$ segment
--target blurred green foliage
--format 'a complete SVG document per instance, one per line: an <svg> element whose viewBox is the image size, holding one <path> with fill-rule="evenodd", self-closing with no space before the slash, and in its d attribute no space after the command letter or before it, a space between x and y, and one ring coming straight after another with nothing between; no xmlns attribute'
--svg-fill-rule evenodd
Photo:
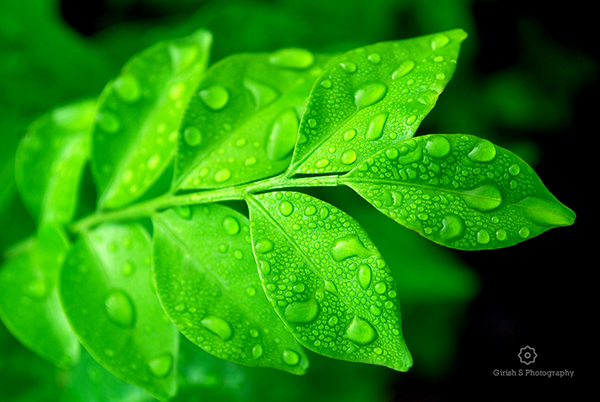
<svg viewBox="0 0 600 402"><path fill-rule="evenodd" d="M544 136L559 135L572 124L574 98L597 75L597 65L584 50L563 45L529 11L512 17L502 2L466 0L342 0L337 1L309 0L111 0L86 2L49 0L0 0L0 227L0 250L4 250L33 233L34 225L18 197L14 182L14 154L20 137L30 122L53 106L96 95L131 55L160 40L186 35L203 26L215 34L212 63L232 53L275 50L285 46L305 47L315 51L340 51L375 42L409 37L461 27L470 34L462 49L456 76L417 133L460 132L477 134L514 151L535 166L540 156L535 142L526 138L526 134L539 141ZM216 359L184 341L180 366L180 393L177 400L288 401L370 401L391 399L392 385L400 387L413 380L442 378L451 374L463 317L479 288L478 276L451 252L433 245L394 224L348 191L315 190L321 198L342 206L364 226L392 268L399 287L406 339L416 364L409 374L394 373L383 368L334 361L311 354L312 367L304 378L264 369L251 369ZM68 371L59 370L24 348L1 325L0 330L0 401L141 401L153 399L144 392L115 378L85 353L75 369ZM88 173L84 186L82 209L89 211L95 198Z"/></svg>

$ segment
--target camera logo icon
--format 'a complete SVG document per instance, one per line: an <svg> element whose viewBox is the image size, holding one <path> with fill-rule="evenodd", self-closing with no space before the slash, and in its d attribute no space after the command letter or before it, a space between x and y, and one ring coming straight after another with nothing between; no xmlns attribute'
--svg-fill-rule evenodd
<svg viewBox="0 0 600 402"><path fill-rule="evenodd" d="M530 346L526 346L522 348L521 348L519 353L518 355L520 362L525 364L528 365L535 362L537 355L534 348L528 347Z"/></svg>

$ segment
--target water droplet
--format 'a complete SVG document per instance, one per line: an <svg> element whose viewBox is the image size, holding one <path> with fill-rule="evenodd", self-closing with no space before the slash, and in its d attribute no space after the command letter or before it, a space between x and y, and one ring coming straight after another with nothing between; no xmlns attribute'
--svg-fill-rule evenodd
<svg viewBox="0 0 600 402"><path fill-rule="evenodd" d="M344 338L348 339L359 346L363 346L367 345L371 343L377 338L377 334L375 330L369 322L357 316L355 316L352 322L344 334Z"/></svg>
<svg viewBox="0 0 600 402"><path fill-rule="evenodd" d="M259 359L262 355L263 353L263 349L261 345L257 344L258 345L254 345L252 349L252 355L254 360L255 360Z"/></svg>
<svg viewBox="0 0 600 402"><path fill-rule="evenodd" d="M279 93L276 89L272 87L249 78L244 78L244 87L250 91L253 97L256 109L259 109L269 104L279 97Z"/></svg>
<svg viewBox="0 0 600 402"><path fill-rule="evenodd" d="M411 125L416 121L417 117L418 116L413 115L409 116L406 120L406 124L408 125Z"/></svg>
<svg viewBox="0 0 600 402"><path fill-rule="evenodd" d="M130 299L126 294L119 290L112 290L105 300L105 310L110 321L116 325L123 328L129 328L133 327L134 321L134 307Z"/></svg>
<svg viewBox="0 0 600 402"><path fill-rule="evenodd" d="M201 324L208 330L217 336L223 341L228 341L233 335L233 330L229 323L220 317L209 315L201 320Z"/></svg>
<svg viewBox="0 0 600 402"><path fill-rule="evenodd" d="M246 293L250 296L254 296L256 294L256 290L252 287L248 287L247 289L246 287Z"/></svg>
<svg viewBox="0 0 600 402"><path fill-rule="evenodd" d="M366 135L366 139L372 141L381 138L383 133L383 129L388 117L387 113L382 113L375 116L371 121L368 129Z"/></svg>
<svg viewBox="0 0 600 402"><path fill-rule="evenodd" d="M155 358L148 363L150 370L155 377L159 378L163 378L167 376L171 372L173 365L173 355L166 353Z"/></svg>
<svg viewBox="0 0 600 402"><path fill-rule="evenodd" d="M138 100L140 96L140 87L138 81L134 76L130 75L121 75L114 81L113 86L114 90L120 98L127 102L134 102Z"/></svg>
<svg viewBox="0 0 600 402"><path fill-rule="evenodd" d="M516 164L514 164L510 166L508 170L511 175L516 176L520 173L520 167Z"/></svg>
<svg viewBox="0 0 600 402"><path fill-rule="evenodd" d="M97 115L97 122L101 129L111 134L115 133L119 130L121 126L119 121L116 116L109 112L99 112Z"/></svg>
<svg viewBox="0 0 600 402"><path fill-rule="evenodd" d="M273 250L274 246L273 242L267 239L263 239L263 240L258 241L255 246L255 250L259 253L267 253Z"/></svg>
<svg viewBox="0 0 600 402"><path fill-rule="evenodd" d="M172 100L176 100L183 94L185 89L185 85L184 84L180 82L172 86L169 90L169 96Z"/></svg>
<svg viewBox="0 0 600 402"><path fill-rule="evenodd" d="M409 59L402 62L396 69L392 74L392 79L395 80L404 76L410 72L415 67L416 63L412 60Z"/></svg>
<svg viewBox="0 0 600 402"><path fill-rule="evenodd" d="M332 82L328 79L324 79L320 84L322 87L328 89L332 87Z"/></svg>
<svg viewBox="0 0 600 402"><path fill-rule="evenodd" d="M355 92L355 104L358 110L372 105L382 100L385 96L387 92L387 87L385 84L378 82L372 82L364 85Z"/></svg>
<svg viewBox="0 0 600 402"><path fill-rule="evenodd" d="M380 282L376 284L374 288L376 293L380 294L384 294L387 289L387 287L385 283L384 282Z"/></svg>
<svg viewBox="0 0 600 402"><path fill-rule="evenodd" d="M231 172L227 168L219 170L215 173L214 180L219 183L227 181L231 176Z"/></svg>
<svg viewBox="0 0 600 402"><path fill-rule="evenodd" d="M447 76L443 73L440 73L436 74L436 79L439 80L444 80L446 77Z"/></svg>
<svg viewBox="0 0 600 402"><path fill-rule="evenodd" d="M134 267L132 263L128 261L126 261L126 262L122 264L121 269L120 271L122 275L128 277L132 275L134 271Z"/></svg>
<svg viewBox="0 0 600 402"><path fill-rule="evenodd" d="M344 140L347 142L351 141L356 135L357 133L358 132L354 129L350 129L344 133Z"/></svg>
<svg viewBox="0 0 600 402"><path fill-rule="evenodd" d="M496 154L496 149L493 143L489 141L485 140L479 140L473 149L468 155L469 159L476 162L491 162L495 158Z"/></svg>
<svg viewBox="0 0 600 402"><path fill-rule="evenodd" d="M291 323L298 324L303 324L312 322L317 316L319 312L319 305L315 299L311 298L306 301L293 302L287 305L284 311L284 316L287 321Z"/></svg>
<svg viewBox="0 0 600 402"><path fill-rule="evenodd" d="M507 237L507 232L503 229L501 229L496 232L496 239L500 241L502 241L506 239Z"/></svg>
<svg viewBox="0 0 600 402"><path fill-rule="evenodd" d="M487 183L466 191L461 195L467 205L481 212L489 212L499 207L502 203L502 194L496 183Z"/></svg>
<svg viewBox="0 0 600 402"><path fill-rule="evenodd" d="M323 168L329 165L330 162L329 159L322 159L318 161L317 161L315 165L318 168Z"/></svg>
<svg viewBox="0 0 600 402"><path fill-rule="evenodd" d="M350 61L346 61L348 62L341 62L340 65L344 71L350 74L354 73L357 69L357 68L356 64Z"/></svg>
<svg viewBox="0 0 600 402"><path fill-rule="evenodd" d="M188 220L190 219L192 215L192 211L190 206L189 205L185 205L183 206L178 206L174 208L177 214L182 218Z"/></svg>
<svg viewBox="0 0 600 402"><path fill-rule="evenodd" d="M490 240L490 237L489 233L484 229L482 229L478 231L476 235L477 242L480 244L488 244Z"/></svg>
<svg viewBox="0 0 600 402"><path fill-rule="evenodd" d="M433 51L434 50L444 47L450 42L450 40L446 35L442 34L437 34L432 37L432 38L430 42L430 45Z"/></svg>
<svg viewBox="0 0 600 402"><path fill-rule="evenodd" d="M456 216L452 215L446 215L442 221L442 228L440 231L440 236L442 239L447 241L456 239L464 234L464 223L462 219Z"/></svg>
<svg viewBox="0 0 600 402"><path fill-rule="evenodd" d="M267 143L267 157L271 160L278 161L287 158L293 151L297 138L299 122L297 115L293 108L283 109L275 119L272 126Z"/></svg>
<svg viewBox="0 0 600 402"><path fill-rule="evenodd" d="M180 73L190 66L196 58L198 53L198 46L195 44L181 41L177 43L173 43L169 45L169 52L171 59L171 64L173 72L176 74Z"/></svg>
<svg viewBox="0 0 600 402"><path fill-rule="evenodd" d="M529 236L530 232L529 228L525 227L522 227L519 231L518 233L520 237L525 238L527 238Z"/></svg>
<svg viewBox="0 0 600 402"><path fill-rule="evenodd" d="M351 150L344 152L341 157L341 162L344 164L349 165L355 162L357 158L357 154L354 150Z"/></svg>
<svg viewBox="0 0 600 402"><path fill-rule="evenodd" d="M367 57L370 62L374 64L379 64L381 61L381 55L378 53L372 53Z"/></svg>
<svg viewBox="0 0 600 402"><path fill-rule="evenodd" d="M147 164L148 169L152 170L156 169L159 165L160 161L160 156L158 155L154 155L148 159Z"/></svg>
<svg viewBox="0 0 600 402"><path fill-rule="evenodd" d="M219 110L226 106L229 100L229 94L227 90L223 87L219 85L215 85L200 91L199 94L202 100L206 105L208 107L213 110Z"/></svg>
<svg viewBox="0 0 600 402"><path fill-rule="evenodd" d="M373 252L367 249L357 235L348 235L335 240L332 244L330 250L332 256L335 261L341 261L350 257L356 256L360 258L365 258L374 254Z"/></svg>
<svg viewBox="0 0 600 402"><path fill-rule="evenodd" d="M369 309L370 313L376 316L379 316L382 312L381 308L378 307L374 305L371 305Z"/></svg>
<svg viewBox="0 0 600 402"><path fill-rule="evenodd" d="M364 264L360 265L359 270L357 276L358 281L361 288L366 290L369 286L371 282L371 280L372 274L370 266L366 265L367 264Z"/></svg>
<svg viewBox="0 0 600 402"><path fill-rule="evenodd" d="M187 144L191 146L196 146L200 144L202 139L202 136L199 130L195 127L188 127L184 130L183 135L184 139Z"/></svg>
<svg viewBox="0 0 600 402"><path fill-rule="evenodd" d="M283 360L285 364L292 366L298 364L300 360L300 355L294 351L286 349L283 353Z"/></svg>
<svg viewBox="0 0 600 402"><path fill-rule="evenodd" d="M274 65L280 67L290 68L305 69L314 63L314 56L309 50L298 48L288 48L286 49L282 49L272 54L269 58L269 62Z"/></svg>
<svg viewBox="0 0 600 402"><path fill-rule="evenodd" d="M290 202L286 201L282 201L279 205L279 210L282 216L288 216L293 212L294 208L292 204Z"/></svg>
<svg viewBox="0 0 600 402"><path fill-rule="evenodd" d="M393 147L391 147L387 149L386 148L385 153L386 157L390 160L394 160L399 157L399 152L397 148Z"/></svg>
<svg viewBox="0 0 600 402"><path fill-rule="evenodd" d="M573 224L575 219L575 215L573 211L563 205L559 201L545 199L538 197L531 196L523 199L517 203L526 218L530 221L540 226L567 226Z"/></svg>
<svg viewBox="0 0 600 402"><path fill-rule="evenodd" d="M443 158L447 156L450 152L451 147L449 141L445 137L438 135L433 135L426 143L425 148L430 156L437 158Z"/></svg>
<svg viewBox="0 0 600 402"><path fill-rule="evenodd" d="M48 289L45 282L42 280L34 280L27 285L25 292L32 298L41 300L46 296Z"/></svg>
<svg viewBox="0 0 600 402"><path fill-rule="evenodd" d="M231 216L227 216L224 220L223 223L223 227L225 231L228 235L233 235L237 234L240 230L240 226L239 223L237 219Z"/></svg>

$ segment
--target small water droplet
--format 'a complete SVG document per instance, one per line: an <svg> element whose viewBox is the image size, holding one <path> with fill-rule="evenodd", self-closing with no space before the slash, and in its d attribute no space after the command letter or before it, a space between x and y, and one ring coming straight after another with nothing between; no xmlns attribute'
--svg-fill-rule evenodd
<svg viewBox="0 0 600 402"><path fill-rule="evenodd" d="M165 353L151 360L148 364L150 370L155 377L159 378L163 378L167 376L171 372L173 365L173 357L170 353Z"/></svg>
<svg viewBox="0 0 600 402"><path fill-rule="evenodd" d="M387 113L382 113L375 116L371 121L368 128L366 135L366 139L372 141L376 140L382 137L384 127L388 117Z"/></svg>
<svg viewBox="0 0 600 402"><path fill-rule="evenodd" d="M122 264L121 269L120 271L122 275L128 277L132 275L134 271L134 267L132 263L128 261L126 261L126 262Z"/></svg>
<svg viewBox="0 0 600 402"><path fill-rule="evenodd" d="M508 170L511 175L516 176L520 173L520 167L516 164L512 164L509 168Z"/></svg>
<svg viewBox="0 0 600 402"><path fill-rule="evenodd" d="M316 162L315 166L318 168L323 168L329 165L330 162L329 159L325 159L325 158Z"/></svg>
<svg viewBox="0 0 600 402"><path fill-rule="evenodd" d="M134 307L129 297L123 292L119 290L112 290L105 299L105 310L110 321L116 325L123 328L129 328L133 327L135 318Z"/></svg>
<svg viewBox="0 0 600 402"><path fill-rule="evenodd" d="M525 227L522 227L519 231L518 233L520 237L525 238L527 238L529 236L530 232L529 228Z"/></svg>
<svg viewBox="0 0 600 402"><path fill-rule="evenodd" d="M364 319L354 315L354 319L344 334L344 338L348 339L359 346L364 346L369 344L373 342L377 337L377 333L370 323Z"/></svg>
<svg viewBox="0 0 600 402"><path fill-rule="evenodd" d="M40 300L44 299L47 294L48 289L45 282L42 280L34 280L28 284L25 290L28 296L32 297L32 298Z"/></svg>
<svg viewBox="0 0 600 402"><path fill-rule="evenodd" d="M358 281L361 288L366 290L369 286L371 282L371 278L372 274L370 266L366 265L367 264L364 264L360 265L359 270L357 276Z"/></svg>
<svg viewBox="0 0 600 402"><path fill-rule="evenodd" d="M237 219L231 216L227 216L224 220L223 223L223 227L225 231L228 235L236 235L240 230L240 225Z"/></svg>
<svg viewBox="0 0 600 402"><path fill-rule="evenodd" d="M208 107L213 110L219 110L226 106L229 100L229 92L223 87L219 85L215 85L200 91L199 94L202 100L206 105Z"/></svg>
<svg viewBox="0 0 600 402"><path fill-rule="evenodd" d="M159 165L160 161L160 156L158 155L153 155L148 159L147 164L148 169L152 170L156 169Z"/></svg>
<svg viewBox="0 0 600 402"><path fill-rule="evenodd" d="M344 164L349 165L355 162L357 158L357 154L354 150L350 150L344 152L341 157L341 162Z"/></svg>
<svg viewBox="0 0 600 402"><path fill-rule="evenodd" d="M411 71L412 71L416 64L414 61L409 59L402 62L396 69L392 74L392 79L395 80L404 76L410 72Z"/></svg>
<svg viewBox="0 0 600 402"><path fill-rule="evenodd" d="M357 69L357 67L355 63L350 61L345 61L347 62L341 62L340 65L344 71L350 74L354 73Z"/></svg>
<svg viewBox="0 0 600 402"><path fill-rule="evenodd" d="M214 176L214 180L219 183L225 182L226 181L231 177L231 173L230 170L225 168L226 169L221 169L216 172Z"/></svg>
<svg viewBox="0 0 600 402"><path fill-rule="evenodd" d="M252 351L252 355L254 360L255 360L259 359L262 355L263 353L263 349L261 345L259 344L257 344L253 346Z"/></svg>
<svg viewBox="0 0 600 402"><path fill-rule="evenodd" d="M245 78L243 83L244 87L250 91L253 97L256 109L259 109L271 103L279 97L279 92L274 88L268 85L259 82L249 78Z"/></svg>
<svg viewBox="0 0 600 402"><path fill-rule="evenodd" d="M347 142L351 141L356 135L357 133L358 132L354 129L350 129L344 133L344 140Z"/></svg>
<svg viewBox="0 0 600 402"><path fill-rule="evenodd" d="M386 157L390 160L394 160L399 157L399 152L397 148L393 147L391 147L387 149L386 148L385 153Z"/></svg>
<svg viewBox="0 0 600 402"><path fill-rule="evenodd" d="M507 237L507 232L503 229L499 229L501 230L496 231L496 239L500 241L502 241L506 239Z"/></svg>
<svg viewBox="0 0 600 402"><path fill-rule="evenodd" d="M121 124L117 117L113 114L109 112L103 112L97 113L97 122L101 129L108 133L113 134L120 130Z"/></svg>
<svg viewBox="0 0 600 402"><path fill-rule="evenodd" d="M252 287L248 287L247 289L246 287L246 293L250 296L254 296L256 294L256 290Z"/></svg>
<svg viewBox="0 0 600 402"><path fill-rule="evenodd" d="M456 239L464 234L464 222L461 218L454 215L446 215L442 220L442 228L440 231L440 236L442 239L447 241Z"/></svg>
<svg viewBox="0 0 600 402"><path fill-rule="evenodd" d="M127 102L133 102L137 101L140 97L140 87L138 81L134 76L130 75L121 75L114 81L113 85L113 89L121 99Z"/></svg>
<svg viewBox="0 0 600 402"><path fill-rule="evenodd" d="M273 250L274 246L273 242L267 239L263 239L263 240L258 241L255 246L255 250L259 253L267 253Z"/></svg>
<svg viewBox="0 0 600 402"><path fill-rule="evenodd" d="M438 135L433 135L426 143L425 148L430 156L437 158L443 158L447 156L450 152L451 147L449 141L445 137Z"/></svg>
<svg viewBox="0 0 600 402"><path fill-rule="evenodd" d="M190 219L192 215L192 211L190 206L189 205L185 205L183 206L178 206L174 208L177 214L182 218L188 220Z"/></svg>
<svg viewBox="0 0 600 402"><path fill-rule="evenodd" d="M332 82L328 79L324 79L320 84L322 87L328 89L332 87Z"/></svg>
<svg viewBox="0 0 600 402"><path fill-rule="evenodd" d="M233 335L233 330L229 323L223 319L219 317L213 315L209 315L201 320L201 324L208 330L217 336L223 341L228 341Z"/></svg>
<svg viewBox="0 0 600 402"><path fill-rule="evenodd" d="M387 288L386 284L383 282L378 282L375 286L374 288L376 293L380 294L384 294L386 292Z"/></svg>
<svg viewBox="0 0 600 402"><path fill-rule="evenodd" d="M499 207L502 203L502 194L496 183L487 183L469 190L468 190L461 194L462 197L468 206L482 212L489 212Z"/></svg>
<svg viewBox="0 0 600 402"><path fill-rule="evenodd" d="M268 159L275 161L283 160L288 157L289 157L293 150L296 142L299 123L297 115L293 108L287 108L282 111L275 119L271 128L267 144L267 155Z"/></svg>
<svg viewBox="0 0 600 402"><path fill-rule="evenodd" d="M387 87L385 84L378 82L372 82L364 85L355 92L355 104L358 110L372 105L382 100L385 96L387 92Z"/></svg>
<svg viewBox="0 0 600 402"><path fill-rule="evenodd" d="M287 349L283 351L283 359L284 363L288 365L293 366L298 364L300 360L300 356L297 352Z"/></svg>
<svg viewBox="0 0 600 402"><path fill-rule="evenodd" d="M199 130L195 127L188 127L184 130L183 135L184 139L187 144L191 146L196 146L200 144L202 140L202 136Z"/></svg>
<svg viewBox="0 0 600 402"><path fill-rule="evenodd" d="M294 208L292 204L290 202L286 201L282 201L279 205L279 210L282 216L288 216L293 212Z"/></svg>
<svg viewBox="0 0 600 402"><path fill-rule="evenodd" d="M357 235L349 235L339 238L332 242L330 252L334 260L339 262L345 259L355 256L361 258L365 258L373 255L373 252L367 249Z"/></svg>
<svg viewBox="0 0 600 402"><path fill-rule="evenodd" d="M381 61L381 55L378 53L372 53L367 57L370 62L374 64L379 64Z"/></svg>
<svg viewBox="0 0 600 402"><path fill-rule="evenodd" d="M180 82L172 86L169 90L169 97L173 100L177 100L183 93L185 89L185 85L184 84Z"/></svg>
<svg viewBox="0 0 600 402"><path fill-rule="evenodd" d="M469 159L476 162L491 162L495 158L496 154L496 149L493 143L489 141L481 139L483 140L478 141L474 148L468 155Z"/></svg>
<svg viewBox="0 0 600 402"><path fill-rule="evenodd" d="M476 235L477 242L480 244L488 244L490 241L490 236L488 232L484 229L482 229L478 231Z"/></svg>
<svg viewBox="0 0 600 402"><path fill-rule="evenodd" d="M279 50L271 55L269 58L269 62L273 65L280 67L288 68L305 69L312 65L314 61L314 56L309 50L298 48L288 48Z"/></svg>
<svg viewBox="0 0 600 402"><path fill-rule="evenodd" d="M287 321L291 323L298 324L304 324L312 322L317 316L319 312L319 305L315 299L311 298L306 301L301 301L293 302L287 305L284 311L284 316Z"/></svg>
<svg viewBox="0 0 600 402"><path fill-rule="evenodd" d="M430 45L433 51L434 50L444 47L450 42L450 40L446 35L442 34L437 34L432 37L432 38L430 42Z"/></svg>

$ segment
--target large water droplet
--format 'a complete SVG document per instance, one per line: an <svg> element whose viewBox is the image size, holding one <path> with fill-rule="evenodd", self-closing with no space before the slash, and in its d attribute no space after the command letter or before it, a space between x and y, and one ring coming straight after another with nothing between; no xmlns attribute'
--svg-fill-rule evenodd
<svg viewBox="0 0 600 402"><path fill-rule="evenodd" d="M263 239L263 240L258 241L255 246L255 250L259 253L267 253L273 250L274 246L273 242L267 239Z"/></svg>
<svg viewBox="0 0 600 402"><path fill-rule="evenodd" d="M292 366L298 364L300 360L300 356L297 352L290 350L286 349L283 353L283 360L285 364Z"/></svg>
<svg viewBox="0 0 600 402"><path fill-rule="evenodd" d="M116 325L123 328L129 328L133 327L135 316L134 307L129 297L123 292L119 290L112 290L105 300L105 310L110 321Z"/></svg>
<svg viewBox="0 0 600 402"><path fill-rule="evenodd" d="M195 127L188 127L184 130L183 135L184 140L188 145L192 146L196 146L200 144L202 140L202 136L199 130Z"/></svg>
<svg viewBox="0 0 600 402"><path fill-rule="evenodd" d="M357 67L355 63L350 61L344 61L346 62L341 62L340 65L344 71L350 74L354 73L357 69Z"/></svg>
<svg viewBox="0 0 600 402"><path fill-rule="evenodd" d="M395 80L404 76L410 72L415 67L416 63L412 60L409 59L402 62L396 69L392 74L392 79Z"/></svg>
<svg viewBox="0 0 600 402"><path fill-rule="evenodd" d="M120 130L121 124L117 117L113 114L109 112L99 112L97 115L97 122L100 128L105 131L112 134Z"/></svg>
<svg viewBox="0 0 600 402"><path fill-rule="evenodd" d="M367 264L362 264L359 268L359 270L357 276L358 281L361 288L366 290L369 286L371 282L372 272L370 266L366 265Z"/></svg>
<svg viewBox="0 0 600 402"><path fill-rule="evenodd" d="M219 85L215 85L200 91L199 94L204 103L212 110L219 110L226 106L229 100L229 94L227 90L223 87Z"/></svg>
<svg viewBox="0 0 600 402"><path fill-rule="evenodd" d="M269 104L275 100L279 96L279 92L275 88L251 79L246 77L244 80L244 87L250 91L253 97L256 108L257 110Z"/></svg>
<svg viewBox="0 0 600 402"><path fill-rule="evenodd" d="M231 338L233 334L233 330L229 323L223 319L217 316L209 315L201 320L201 324L208 330L219 337L223 341L227 341Z"/></svg>
<svg viewBox="0 0 600 402"><path fill-rule="evenodd" d="M355 105L359 110L366 107L370 106L382 100L385 96L387 92L387 87L385 84L378 82L372 82L364 85L355 92Z"/></svg>
<svg viewBox="0 0 600 402"><path fill-rule="evenodd" d="M447 156L450 152L451 147L449 141L445 138L438 135L434 135L427 141L425 147L429 155L436 158L443 158Z"/></svg>
<svg viewBox="0 0 600 402"><path fill-rule="evenodd" d="M468 190L461 194L462 197L468 206L482 212L489 212L499 207L502 203L502 194L496 183L486 183L470 190Z"/></svg>
<svg viewBox="0 0 600 402"><path fill-rule="evenodd" d="M387 113L382 113L375 116L371 121L368 129L366 135L367 140L375 140L380 139L383 133L383 129L388 117Z"/></svg>
<svg viewBox="0 0 600 402"><path fill-rule="evenodd" d="M314 62L314 56L309 50L298 48L288 48L286 49L282 49L272 54L269 58L269 62L274 65L280 67L303 69L309 67Z"/></svg>
<svg viewBox="0 0 600 402"><path fill-rule="evenodd" d="M138 100L140 96L140 88L138 80L134 76L130 75L121 75L114 81L113 86L114 90L120 98L127 102L134 102Z"/></svg>
<svg viewBox="0 0 600 402"><path fill-rule="evenodd" d="M158 378L163 378L167 376L171 372L173 365L173 357L170 353L165 353L155 358L148 363L151 373Z"/></svg>
<svg viewBox="0 0 600 402"><path fill-rule="evenodd" d="M293 212L294 208L292 204L290 202L286 201L282 201L279 206L279 210L282 215L284 216L288 216Z"/></svg>
<svg viewBox="0 0 600 402"><path fill-rule="evenodd" d="M450 42L450 40L446 35L442 34L437 34L435 35L434 35L430 42L430 45L433 51L434 50L444 47Z"/></svg>
<svg viewBox="0 0 600 402"><path fill-rule="evenodd" d="M263 349L261 345L259 344L257 344L253 346L252 351L252 355L254 360L255 360L259 359L262 355L263 353Z"/></svg>
<svg viewBox="0 0 600 402"><path fill-rule="evenodd" d="M570 209L566 207L557 201L531 196L523 199L516 204L521 208L525 217L532 222L541 226L564 226L573 225L575 218L575 213Z"/></svg>
<svg viewBox="0 0 600 402"><path fill-rule="evenodd" d="M233 217L229 216L224 219L223 223L223 227L225 231L228 235L234 235L238 233L240 229L240 226L238 220Z"/></svg>
<svg viewBox="0 0 600 402"><path fill-rule="evenodd" d="M355 162L357 158L357 154L354 150L350 150L344 152L341 157L341 162L344 164L349 165Z"/></svg>
<svg viewBox="0 0 600 402"><path fill-rule="evenodd" d="M293 151L296 141L299 124L297 114L293 108L288 108L279 113L273 122L267 143L267 157L271 160L278 161L287 158Z"/></svg>
<svg viewBox="0 0 600 402"><path fill-rule="evenodd" d="M219 170L215 173L214 180L219 183L221 183L226 181L231 177L231 173L229 169L224 168Z"/></svg>
<svg viewBox="0 0 600 402"><path fill-rule="evenodd" d="M350 257L356 256L360 258L366 258L374 254L373 252L367 249L357 235L348 235L335 240L332 244L330 250L332 256L334 260L338 261L338 262Z"/></svg>
<svg viewBox="0 0 600 402"><path fill-rule="evenodd" d="M364 346L369 344L373 342L377 337L377 333L369 322L357 316L355 316L352 322L344 334L344 338L348 339L354 343L360 346Z"/></svg>
<svg viewBox="0 0 600 402"><path fill-rule="evenodd" d="M489 141L485 140L480 140L475 146L472 151L468 155L469 159L476 162L491 162L495 158L496 154L496 149L493 143Z"/></svg>
<svg viewBox="0 0 600 402"><path fill-rule="evenodd" d="M442 228L440 231L440 236L442 239L447 241L456 239L464 234L464 223L462 219L454 215L448 215L443 218L442 223Z"/></svg>
<svg viewBox="0 0 600 402"><path fill-rule="evenodd" d="M319 312L319 306L316 300L311 298L310 300L299 302L293 302L287 305L284 311L284 316L287 321L291 323L298 324L303 324L312 322L317 316Z"/></svg>

